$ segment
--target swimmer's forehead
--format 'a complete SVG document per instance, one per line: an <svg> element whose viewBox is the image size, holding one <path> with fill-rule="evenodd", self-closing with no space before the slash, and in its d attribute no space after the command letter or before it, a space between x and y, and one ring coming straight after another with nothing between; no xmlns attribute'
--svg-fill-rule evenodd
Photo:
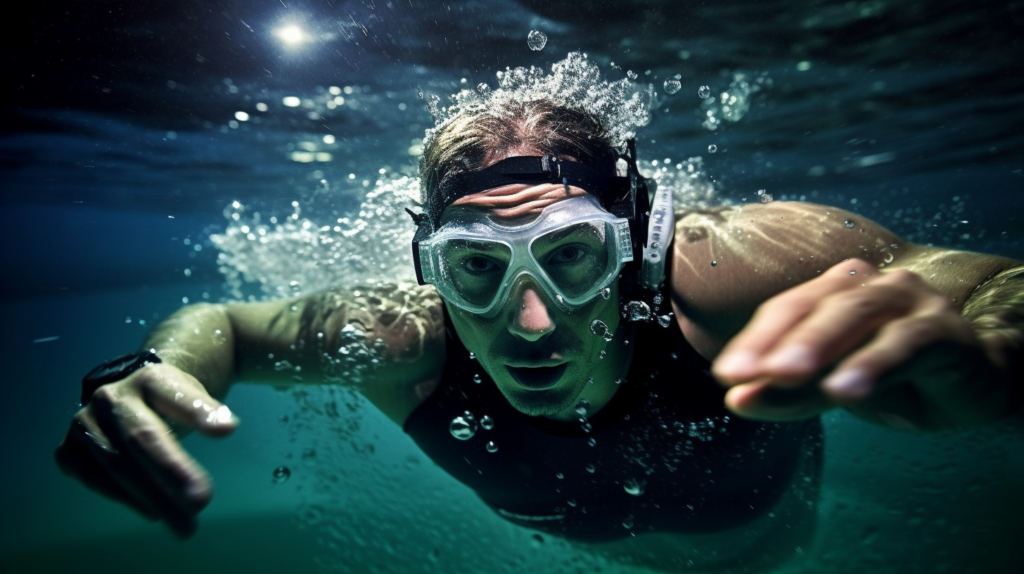
<svg viewBox="0 0 1024 574"><path fill-rule="evenodd" d="M460 209L479 210L485 212L490 219L499 220L510 225L525 224L539 217L545 208L574 197L592 195L579 187L560 184L546 183L541 185L512 184L477 192L463 197L454 202L446 211L446 216L454 206Z"/></svg>
<svg viewBox="0 0 1024 574"><path fill-rule="evenodd" d="M446 209L446 213L454 206L485 211L489 218L499 220L508 225L522 225L534 220L540 216L545 207L581 195L591 195L585 190L576 186L553 183L545 183L540 185L522 184L511 184L469 194L458 199ZM483 162L483 169L510 157L546 155L541 150L526 146L522 146L507 150L502 153L487 153ZM577 161L574 157L559 154L559 159L565 161Z"/></svg>

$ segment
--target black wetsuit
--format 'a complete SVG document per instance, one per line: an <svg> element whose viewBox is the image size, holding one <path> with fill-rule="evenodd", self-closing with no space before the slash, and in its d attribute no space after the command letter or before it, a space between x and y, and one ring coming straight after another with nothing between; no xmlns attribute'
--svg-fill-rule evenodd
<svg viewBox="0 0 1024 574"><path fill-rule="evenodd" d="M445 372L437 389L408 418L403 428L435 463L473 490L500 515L516 523L571 539L590 541L608 540L652 530L686 533L702 533L734 527L769 511L788 485L803 451L820 452L820 423L816 420L792 424L758 423L732 416L723 406L724 389L709 376L707 363L685 340L674 320L670 329L649 323L638 326L633 344L637 345L628 377L606 407L588 419L589 431L579 422L568 423L524 415L510 405L487 374L461 344L446 316L448 334ZM470 412L478 429L469 440L458 440L449 429L453 420ZM482 425L485 416L494 421L491 430Z"/></svg>

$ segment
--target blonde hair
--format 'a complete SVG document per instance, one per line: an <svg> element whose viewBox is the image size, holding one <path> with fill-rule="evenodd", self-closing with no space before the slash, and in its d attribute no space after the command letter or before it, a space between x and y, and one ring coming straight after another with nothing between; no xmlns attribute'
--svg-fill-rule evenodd
<svg viewBox="0 0 1024 574"><path fill-rule="evenodd" d="M609 134L598 118L591 114L577 109L561 106L545 99L526 102L505 102L497 106L487 106L461 112L436 128L428 137L419 165L421 188L421 202L426 203L428 197L436 191L444 179L455 174L481 169L501 159L518 149L530 149L572 160L606 172L614 162L608 161L614 150Z"/></svg>

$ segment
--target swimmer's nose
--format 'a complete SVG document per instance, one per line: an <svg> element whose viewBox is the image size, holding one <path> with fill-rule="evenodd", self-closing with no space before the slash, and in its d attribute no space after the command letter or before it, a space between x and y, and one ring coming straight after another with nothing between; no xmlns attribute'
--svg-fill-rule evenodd
<svg viewBox="0 0 1024 574"><path fill-rule="evenodd" d="M555 330L555 326L547 307L535 288L531 286L527 286L522 290L508 328L512 334L528 341L536 341Z"/></svg>

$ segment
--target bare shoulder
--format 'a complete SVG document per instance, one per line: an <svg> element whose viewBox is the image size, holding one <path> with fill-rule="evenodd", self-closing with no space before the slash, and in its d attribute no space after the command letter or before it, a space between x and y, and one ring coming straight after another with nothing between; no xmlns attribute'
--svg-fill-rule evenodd
<svg viewBox="0 0 1024 574"><path fill-rule="evenodd" d="M677 215L671 274L675 307L685 333L705 356L713 355L749 320L757 306L772 296L811 279L841 261L858 257L884 268L897 256L914 248L886 229L866 218L842 209L800 202L773 202L771 203L688 210Z"/></svg>

